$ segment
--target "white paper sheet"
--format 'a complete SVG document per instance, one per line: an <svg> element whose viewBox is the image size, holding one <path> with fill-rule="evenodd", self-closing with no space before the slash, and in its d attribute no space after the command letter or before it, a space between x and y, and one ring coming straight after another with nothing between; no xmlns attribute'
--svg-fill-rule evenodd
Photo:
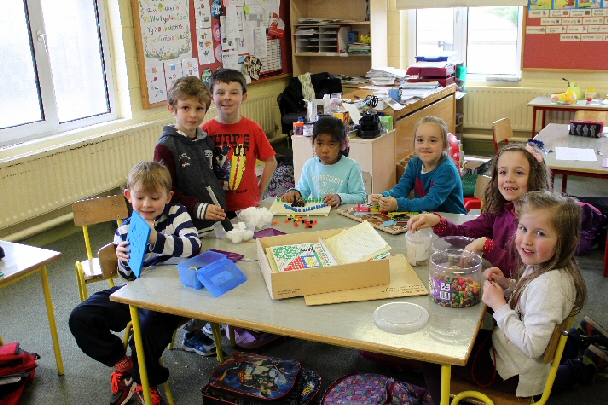
<svg viewBox="0 0 608 405"><path fill-rule="evenodd" d="M556 147L556 160L566 160L589 161L597 161L596 152L592 149L575 148L565 147Z"/></svg>

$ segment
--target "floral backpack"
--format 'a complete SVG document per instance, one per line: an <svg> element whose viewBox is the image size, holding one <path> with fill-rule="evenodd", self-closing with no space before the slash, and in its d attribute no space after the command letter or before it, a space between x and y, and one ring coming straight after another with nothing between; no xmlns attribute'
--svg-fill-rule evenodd
<svg viewBox="0 0 608 405"><path fill-rule="evenodd" d="M431 398L426 389L379 374L365 373L353 373L340 378L331 385L326 392L321 402L321 405L347 405L351 404L364 405L430 405L433 403Z"/></svg>

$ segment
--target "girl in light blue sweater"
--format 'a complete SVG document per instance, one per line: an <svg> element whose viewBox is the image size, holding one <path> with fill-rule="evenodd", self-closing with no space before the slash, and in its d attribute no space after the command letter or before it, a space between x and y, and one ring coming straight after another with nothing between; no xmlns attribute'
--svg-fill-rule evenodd
<svg viewBox="0 0 608 405"><path fill-rule="evenodd" d="M321 116L318 121L314 124L312 140L316 156L305 162L300 179L295 189L290 190L282 196L283 201L290 203L300 198L322 198L326 204L335 207L343 203L351 204L362 203L366 202L366 195L359 163L345 156L344 151L347 146L347 138L344 126L341 120L332 116Z"/></svg>

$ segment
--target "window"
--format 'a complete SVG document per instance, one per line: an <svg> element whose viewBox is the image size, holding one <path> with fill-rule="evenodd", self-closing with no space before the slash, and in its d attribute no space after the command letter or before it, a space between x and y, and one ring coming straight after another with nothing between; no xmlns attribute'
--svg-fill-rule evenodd
<svg viewBox="0 0 608 405"><path fill-rule="evenodd" d="M436 55L440 52L447 51L454 52L455 58L465 62L469 74L490 75L520 75L522 7L463 7L413 10L409 15L409 24L415 24L415 46L412 46L417 55Z"/></svg>
<svg viewBox="0 0 608 405"><path fill-rule="evenodd" d="M104 0L81 1L77 0L5 0L0 15L0 78L0 146L115 119L113 84L109 66L109 50L106 40Z"/></svg>

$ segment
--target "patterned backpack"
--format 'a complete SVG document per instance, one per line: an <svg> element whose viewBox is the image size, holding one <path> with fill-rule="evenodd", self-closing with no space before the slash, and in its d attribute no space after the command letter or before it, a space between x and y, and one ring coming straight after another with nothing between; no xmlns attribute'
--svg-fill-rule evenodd
<svg viewBox="0 0 608 405"><path fill-rule="evenodd" d="M241 353L237 352L230 356L212 372L208 383L202 390L205 405L247 405L270 404L303 405L309 404L319 391L321 384L321 377L314 371L303 369L297 360L284 360L251 353Z"/></svg>
<svg viewBox="0 0 608 405"><path fill-rule="evenodd" d="M353 373L340 378L331 385L326 392L321 402L321 405L348 405L352 404L363 405L429 405L433 403L430 396L425 389L405 382L397 381L393 378L378 374L364 373Z"/></svg>

